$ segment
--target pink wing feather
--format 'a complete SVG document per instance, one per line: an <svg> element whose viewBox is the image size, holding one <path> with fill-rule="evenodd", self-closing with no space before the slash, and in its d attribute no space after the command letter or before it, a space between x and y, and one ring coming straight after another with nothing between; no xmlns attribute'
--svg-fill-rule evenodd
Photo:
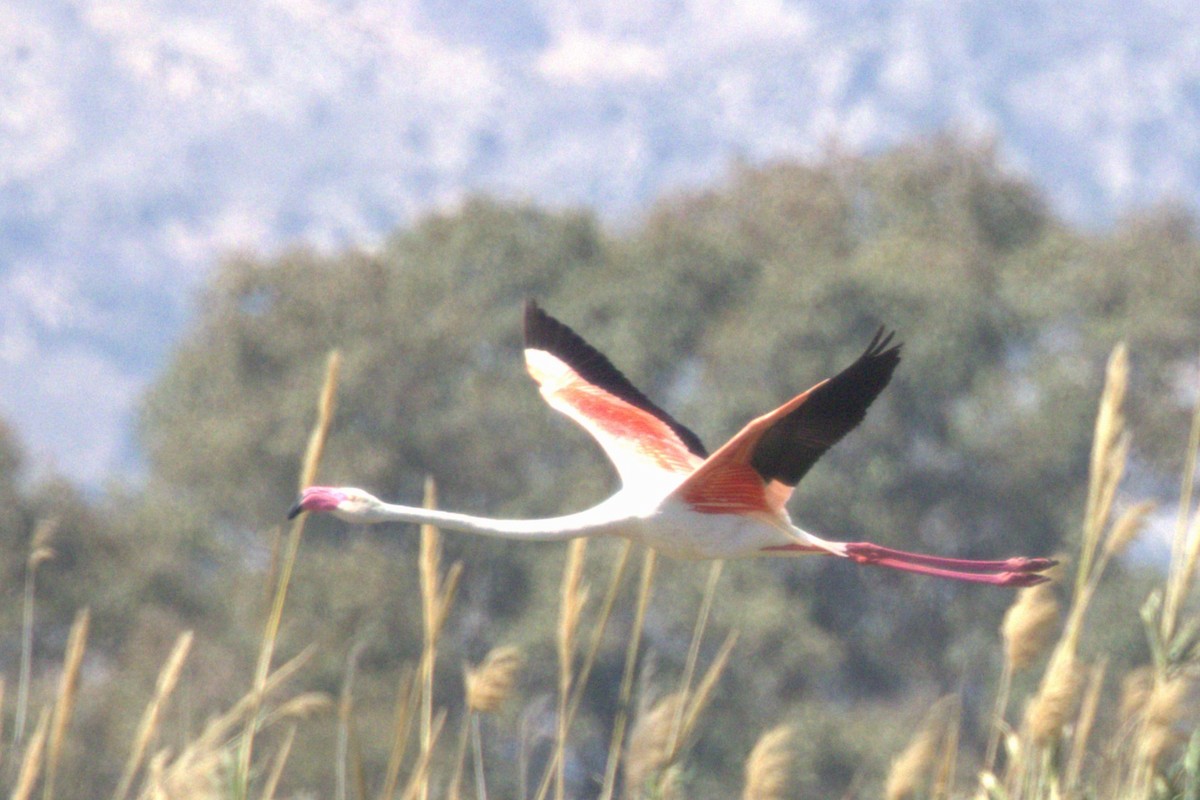
<svg viewBox="0 0 1200 800"><path fill-rule="evenodd" d="M525 327L525 355L527 367L548 404L580 424L601 446L615 466L624 484L628 486L667 480L678 482L680 476L689 474L702 463L705 452L698 438L646 398L600 353L570 329L531 302L526 306Z"/></svg>

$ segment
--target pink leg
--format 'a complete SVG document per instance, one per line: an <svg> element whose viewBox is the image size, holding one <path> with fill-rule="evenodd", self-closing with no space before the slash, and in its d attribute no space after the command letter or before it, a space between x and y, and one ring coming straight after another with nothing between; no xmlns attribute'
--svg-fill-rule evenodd
<svg viewBox="0 0 1200 800"><path fill-rule="evenodd" d="M1018 571L974 572L952 570L886 558L880 558L871 560L863 560L855 559L858 563L883 567L966 582L1012 587L1026 587L1036 585L1050 580L1047 576L1033 572Z"/></svg>
<svg viewBox="0 0 1200 800"><path fill-rule="evenodd" d="M902 551L867 542L845 543L844 548L847 556L860 563L874 563L880 559L889 559L905 563L950 568L956 568L972 572L998 571L1015 572L1039 572L1058 564L1053 559L1018 557L1002 560L978 560L950 558Z"/></svg>
<svg viewBox="0 0 1200 800"><path fill-rule="evenodd" d="M868 543L860 542L840 545L846 556L860 564L877 566L960 581L1010 587L1024 587L1039 584L1050 579L1037 573L1054 565L1055 561L1043 558L1015 558L993 561L946 558L906 552ZM800 543L763 548L768 551L837 554L820 548Z"/></svg>

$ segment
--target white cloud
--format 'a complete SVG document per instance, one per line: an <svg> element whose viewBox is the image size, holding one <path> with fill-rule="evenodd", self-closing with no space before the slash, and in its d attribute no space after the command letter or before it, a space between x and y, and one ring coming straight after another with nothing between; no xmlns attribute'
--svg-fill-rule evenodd
<svg viewBox="0 0 1200 800"><path fill-rule="evenodd" d="M561 34L537 59L537 71L542 77L555 84L597 87L616 83L660 81L666 77L669 68L663 50L638 41L613 39L585 30L573 30Z"/></svg>
<svg viewBox="0 0 1200 800"><path fill-rule="evenodd" d="M34 16L17 7L0 4L0 154L0 185L10 181L25 180L62 158L73 142L61 72L68 69L53 31Z"/></svg>
<svg viewBox="0 0 1200 800"><path fill-rule="evenodd" d="M47 272L27 267L13 270L3 280L4 305L7 309L6 317L14 318L24 317L35 326L50 332L84 328L94 319L72 278L62 273Z"/></svg>

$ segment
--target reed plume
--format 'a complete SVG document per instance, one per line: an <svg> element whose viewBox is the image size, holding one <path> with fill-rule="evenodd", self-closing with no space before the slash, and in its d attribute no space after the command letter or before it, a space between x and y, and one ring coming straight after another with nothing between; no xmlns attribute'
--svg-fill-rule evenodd
<svg viewBox="0 0 1200 800"><path fill-rule="evenodd" d="M519 672L524 662L524 658L519 648L511 646L496 647L488 653L482 663L477 668L467 668L465 675L465 692L467 709L479 713L496 713L511 694Z"/></svg>
<svg viewBox="0 0 1200 800"><path fill-rule="evenodd" d="M672 752L672 731L676 717L686 704L682 693L676 692L662 698L637 719L631 731L624 759L625 793L626 800L635 800L645 792L652 779L660 773L671 763Z"/></svg>
<svg viewBox="0 0 1200 800"><path fill-rule="evenodd" d="M1006 666L1014 672L1028 668L1038 656L1042 654L1051 641L1060 616L1059 604L1050 583L1046 583L1020 589L1013 604L1005 613L1001 629Z"/></svg>
<svg viewBox="0 0 1200 800"><path fill-rule="evenodd" d="M73 714L77 696L80 673L90 624L90 612L87 607L78 612L68 635L63 667L49 732L46 756L46 773L42 796L48 800L54 797L57 770L65 740L66 732Z"/></svg>
<svg viewBox="0 0 1200 800"><path fill-rule="evenodd" d="M931 786L935 778L934 774L945 738L949 730L951 710L957 708L955 696L948 695L941 698L932 706L906 747L893 760L886 779L884 793L885 800L905 800L919 796Z"/></svg>
<svg viewBox="0 0 1200 800"><path fill-rule="evenodd" d="M479 715L498 712L512 692L518 674L524 660L520 649L512 646L503 646L492 649L477 667L464 669L464 691L466 711L462 724L454 773L450 783L449 798L455 800L459 797L462 774L469 734L473 745L477 797L486 797Z"/></svg>
<svg viewBox="0 0 1200 800"><path fill-rule="evenodd" d="M1025 724L1032 741L1039 746L1045 746L1059 739L1074 711L1082 680L1081 666L1077 660L1073 649L1058 649L1051 660L1038 691L1030 701L1026 709Z"/></svg>
<svg viewBox="0 0 1200 800"><path fill-rule="evenodd" d="M744 785L742 800L783 800L787 795L789 772L793 758L792 745L795 729L788 725L780 725L763 734L756 743L744 765Z"/></svg>
<svg viewBox="0 0 1200 800"><path fill-rule="evenodd" d="M134 743L120 780L113 796L113 800L123 800L127 796L151 741L156 733L161 715L167 701L175 688L194 639L193 632L187 631L180 635L158 676L154 695L144 712L135 735Z"/></svg>

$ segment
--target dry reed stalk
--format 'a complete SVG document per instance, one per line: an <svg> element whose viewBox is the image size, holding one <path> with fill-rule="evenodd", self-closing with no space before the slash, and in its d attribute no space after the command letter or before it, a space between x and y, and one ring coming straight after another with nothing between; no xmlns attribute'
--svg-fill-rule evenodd
<svg viewBox="0 0 1200 800"><path fill-rule="evenodd" d="M309 691L296 696L288 700L269 712L263 715L260 728L266 729L285 719L303 719L327 712L333 707L333 700L327 693L316 691Z"/></svg>
<svg viewBox="0 0 1200 800"><path fill-rule="evenodd" d="M461 800L461 788L462 778L466 757L467 746L470 734L471 722L474 715L466 711L463 716L458 743L455 753L455 765L446 794L447 800Z"/></svg>
<svg viewBox="0 0 1200 800"><path fill-rule="evenodd" d="M234 777L234 792L237 797L248 798L254 735L258 708L262 701L270 672L288 589L297 557L307 515L302 513L291 523L286 551L280 569L270 612L264 627L251 696L252 713L247 718ZM332 350L328 357L325 377L318 402L317 419L308 442L299 479L299 490L304 489L314 481L334 414L337 385L341 362L340 351Z"/></svg>
<svg viewBox="0 0 1200 800"><path fill-rule="evenodd" d="M432 694L437 651L442 629L455 596L462 569L460 561L453 564L443 577L441 570L442 551L440 533L436 526L422 523L420 530L419 572L423 615L423 645L420 667L422 689L419 725L420 758L428 763L434 740ZM438 505L436 484L432 477L427 477L424 485L423 508L434 509ZM423 782L415 788L421 800L428 800L429 786Z"/></svg>
<svg viewBox="0 0 1200 800"><path fill-rule="evenodd" d="M3 729L4 715L0 712L0 769L3 769L3 760L5 748L2 746L3 738ZM4 704L6 684L4 677L0 675L0 710L4 709Z"/></svg>
<svg viewBox="0 0 1200 800"><path fill-rule="evenodd" d="M56 552L50 547L59 523L58 517L39 520L34 530L26 563L22 616L21 651L14 725L13 748L19 747L23 739L28 711L32 660L32 649L35 606L35 579L37 570L43 562L53 558Z"/></svg>
<svg viewBox="0 0 1200 800"><path fill-rule="evenodd" d="M761 735L746 760L744 767L744 784L742 800L783 800L787 795L790 770L793 758L792 741L796 731L789 725L780 725Z"/></svg>
<svg viewBox="0 0 1200 800"><path fill-rule="evenodd" d="M1122 342L1114 348L1106 367L1106 377L1096 420L1090 462L1088 493L1085 507L1084 532L1076 584L1077 596L1090 574L1100 538L1100 533L1111 509L1111 504L1124 467L1124 457L1114 460L1113 455L1128 448L1128 440L1124 427L1123 402L1128 383L1128 358L1125 346Z"/></svg>
<svg viewBox="0 0 1200 800"><path fill-rule="evenodd" d="M574 718L590 677L590 673L602 643L628 563L629 556L632 550L632 541L623 538L596 623L593 628L589 646L576 679L572 697L567 714L567 724L569 728Z"/></svg>
<svg viewBox="0 0 1200 800"><path fill-rule="evenodd" d="M931 800L945 800L951 796L957 763L957 757L959 749L961 711L961 699L957 694L952 696L947 713L944 733L941 746L941 756L933 774L931 793Z"/></svg>
<svg viewBox="0 0 1200 800"><path fill-rule="evenodd" d="M419 580L422 603L423 633L423 647L421 665L422 697L419 735L423 754L427 748L433 720L432 695L432 685L438 635L438 615L441 598L441 557L442 551L440 533L436 526L423 523L420 527L420 544L418 564ZM437 486L432 476L425 476L422 505L426 509L437 508Z"/></svg>
<svg viewBox="0 0 1200 800"><path fill-rule="evenodd" d="M351 754L354 750L353 707L353 686L359 657L366 642L362 638L354 643L347 655L338 705L335 765L335 792L337 800L347 800ZM361 799L365 797L365 787L361 786L361 763L357 771L360 778L357 795Z"/></svg>
<svg viewBox="0 0 1200 800"><path fill-rule="evenodd" d="M414 699L417 693L417 675L410 667L402 670L399 679L392 730L392 742L385 771L385 778L378 800L392 800L398 785L399 772L407 746L409 732L416 705Z"/></svg>
<svg viewBox="0 0 1200 800"><path fill-rule="evenodd" d="M725 641L697 686L696 690L687 697L686 709L682 717L682 725L673 728L673 760L677 757L696 729L700 716L706 707L717 684L726 667L738 637L738 631L732 631L727 636Z"/></svg>
<svg viewBox="0 0 1200 800"><path fill-rule="evenodd" d="M684 698L688 696L698 657L699 649L710 614L715 592L724 564L723 560L714 560L711 565L700 610L697 617L681 681L680 691ZM682 717L675 720L672 730L672 749L677 749L682 727ZM680 707L677 712L682 715L684 708Z"/></svg>
<svg viewBox="0 0 1200 800"><path fill-rule="evenodd" d="M904 800L917 796L934 781L933 775L949 723L951 705L957 698L948 694L933 704L906 747L893 760L885 782L884 797L888 800Z"/></svg>
<svg viewBox="0 0 1200 800"><path fill-rule="evenodd" d="M428 791L428 774L433 750L442 731L446 714L445 710L441 710L434 718L430 731L430 745L428 749L420 753L408 783L401 796L402 800L414 800L423 791Z"/></svg>
<svg viewBox="0 0 1200 800"><path fill-rule="evenodd" d="M558 672L558 698L556 742L552 761L555 766L555 800L565 800L565 765L564 758L568 729L566 716L571 693L575 646L580 618L587 599L588 589L582 583L583 569L587 547L587 538L575 538L569 543L562 581L559 622L557 630Z"/></svg>
<svg viewBox="0 0 1200 800"><path fill-rule="evenodd" d="M667 767L660 775L657 786L656 800L686 800L682 768L676 764Z"/></svg>
<svg viewBox="0 0 1200 800"><path fill-rule="evenodd" d="M156 732L161 715L167 701L175 688L194 639L193 631L185 631L177 640L158 676L154 695L144 711L135 735L133 746L117 787L113 795L113 800L123 800L128 794L150 743Z"/></svg>
<svg viewBox="0 0 1200 800"><path fill-rule="evenodd" d="M652 548L646 548L644 552L634 619L628 644L622 678L618 694L617 713L613 726L600 800L611 800L615 787L615 781L628 718L638 652L656 570L657 554Z"/></svg>
<svg viewBox="0 0 1200 800"><path fill-rule="evenodd" d="M63 666L49 731L43 792L44 800L53 799L58 767L69 724L72 717L78 690L80 671L85 650L90 621L90 611L85 606L76 616L68 635Z"/></svg>
<svg viewBox="0 0 1200 800"><path fill-rule="evenodd" d="M297 728L297 724L292 724L288 729L280 746L273 760L262 791L262 800L273 800L294 740Z"/></svg>
<svg viewBox="0 0 1200 800"><path fill-rule="evenodd" d="M20 767L14 789L11 795L11 800L27 800L31 795L39 777L42 765L42 760L50 719L50 708L44 708L39 716L38 722L26 748Z"/></svg>
<svg viewBox="0 0 1200 800"><path fill-rule="evenodd" d="M631 540L622 540L617 559L613 566L611 577L591 636L589 645L578 673L572 682L571 698L566 709L565 720L568 734L575 718L606 631L627 566L629 555L633 547ZM548 781L557 774L559 753L555 749L547 766L543 782L540 786L537 798L541 800L548 790Z"/></svg>
<svg viewBox="0 0 1200 800"><path fill-rule="evenodd" d="M1072 789L1078 786L1083 764L1087 753L1087 747L1097 714L1105 676L1107 669L1107 658L1102 658L1100 662L1089 669L1087 681L1080 704L1080 710L1074 726L1071 751L1064 772L1066 788Z"/></svg>
<svg viewBox="0 0 1200 800"><path fill-rule="evenodd" d="M1200 505L1193 509L1192 498L1197 462L1200 457L1200 399L1193 412L1182 473L1179 501L1160 630L1162 640L1169 643L1174 636L1178 613L1191 588L1200 558Z"/></svg>

